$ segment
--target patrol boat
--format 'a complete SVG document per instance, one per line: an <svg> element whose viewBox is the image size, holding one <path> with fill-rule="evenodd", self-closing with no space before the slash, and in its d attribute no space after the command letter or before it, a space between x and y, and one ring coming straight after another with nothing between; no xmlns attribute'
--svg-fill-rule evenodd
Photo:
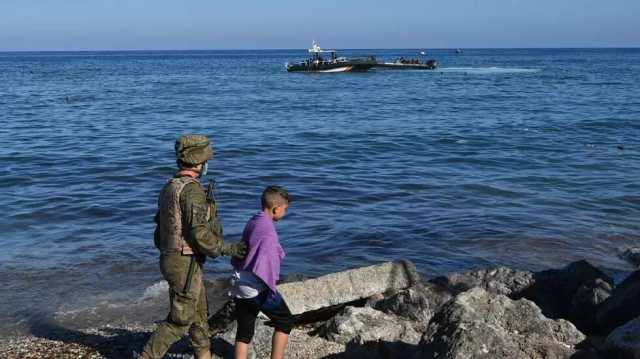
<svg viewBox="0 0 640 359"><path fill-rule="evenodd" d="M303 61L291 64L287 63L285 65L288 72L316 72L323 73L346 72L361 72L366 71L376 64L375 58L371 57L367 58L354 58L338 57L336 50L325 50L321 49L318 43L314 41L312 48L308 49L310 57ZM330 58L325 58L322 54L328 54Z"/></svg>
<svg viewBox="0 0 640 359"><path fill-rule="evenodd" d="M437 61L432 59L424 61L424 62L418 59L409 59L399 58L392 62L383 62L374 64L377 67L391 69L403 69L426 70L434 70L438 67Z"/></svg>

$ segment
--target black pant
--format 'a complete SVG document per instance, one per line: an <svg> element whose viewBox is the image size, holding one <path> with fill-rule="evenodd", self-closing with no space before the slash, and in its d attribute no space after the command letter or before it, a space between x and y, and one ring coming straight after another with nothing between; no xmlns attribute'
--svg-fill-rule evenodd
<svg viewBox="0 0 640 359"><path fill-rule="evenodd" d="M250 343L253 337L255 330L255 321L258 314L261 311L272 321L276 330L288 334L291 332L294 322L293 317L286 303L279 293L274 293L269 290L265 290L255 297L247 299L235 298L237 325L236 342Z"/></svg>

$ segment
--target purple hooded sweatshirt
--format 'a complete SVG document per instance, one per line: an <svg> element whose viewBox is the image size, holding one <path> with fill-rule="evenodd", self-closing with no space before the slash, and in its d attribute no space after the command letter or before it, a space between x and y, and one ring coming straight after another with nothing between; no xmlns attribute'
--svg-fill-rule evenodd
<svg viewBox="0 0 640 359"><path fill-rule="evenodd" d="M240 259L232 258L231 263L236 270L251 272L262 280L275 294L276 290L276 283L279 278L281 262L285 255L284 251L280 244L273 219L262 212L260 212L251 218L244 228L242 240L248 245L248 252L244 259Z"/></svg>

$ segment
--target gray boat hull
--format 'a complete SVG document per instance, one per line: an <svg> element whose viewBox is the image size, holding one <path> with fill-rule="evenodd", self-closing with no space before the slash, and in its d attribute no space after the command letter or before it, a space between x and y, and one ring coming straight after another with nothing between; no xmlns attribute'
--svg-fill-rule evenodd
<svg viewBox="0 0 640 359"><path fill-rule="evenodd" d="M384 63L376 63L374 67L389 69L393 69L404 70L408 69L419 70L433 70L437 69L437 61L431 60L424 63L415 64L394 62L392 63L388 62Z"/></svg>

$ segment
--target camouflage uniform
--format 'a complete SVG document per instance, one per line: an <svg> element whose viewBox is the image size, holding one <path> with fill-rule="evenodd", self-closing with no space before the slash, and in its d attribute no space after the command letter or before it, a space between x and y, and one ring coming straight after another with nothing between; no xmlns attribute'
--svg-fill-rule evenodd
<svg viewBox="0 0 640 359"><path fill-rule="evenodd" d="M241 254L244 244L224 244L222 228L218 220L215 202L208 200L202 186L192 171L181 171L163 187L159 197L154 237L155 245L160 251L160 270L170 289L170 312L166 320L160 324L145 346L141 358L161 358L172 345L188 332L195 353L209 351L210 345L210 335L208 323L208 308L203 276L203 266L206 256L212 257ZM207 138L203 136L182 136L176 143L176 153L179 160L189 164L200 164L211 158L213 154ZM190 287L187 292L187 279L192 256L196 260L197 264L193 273Z"/></svg>

